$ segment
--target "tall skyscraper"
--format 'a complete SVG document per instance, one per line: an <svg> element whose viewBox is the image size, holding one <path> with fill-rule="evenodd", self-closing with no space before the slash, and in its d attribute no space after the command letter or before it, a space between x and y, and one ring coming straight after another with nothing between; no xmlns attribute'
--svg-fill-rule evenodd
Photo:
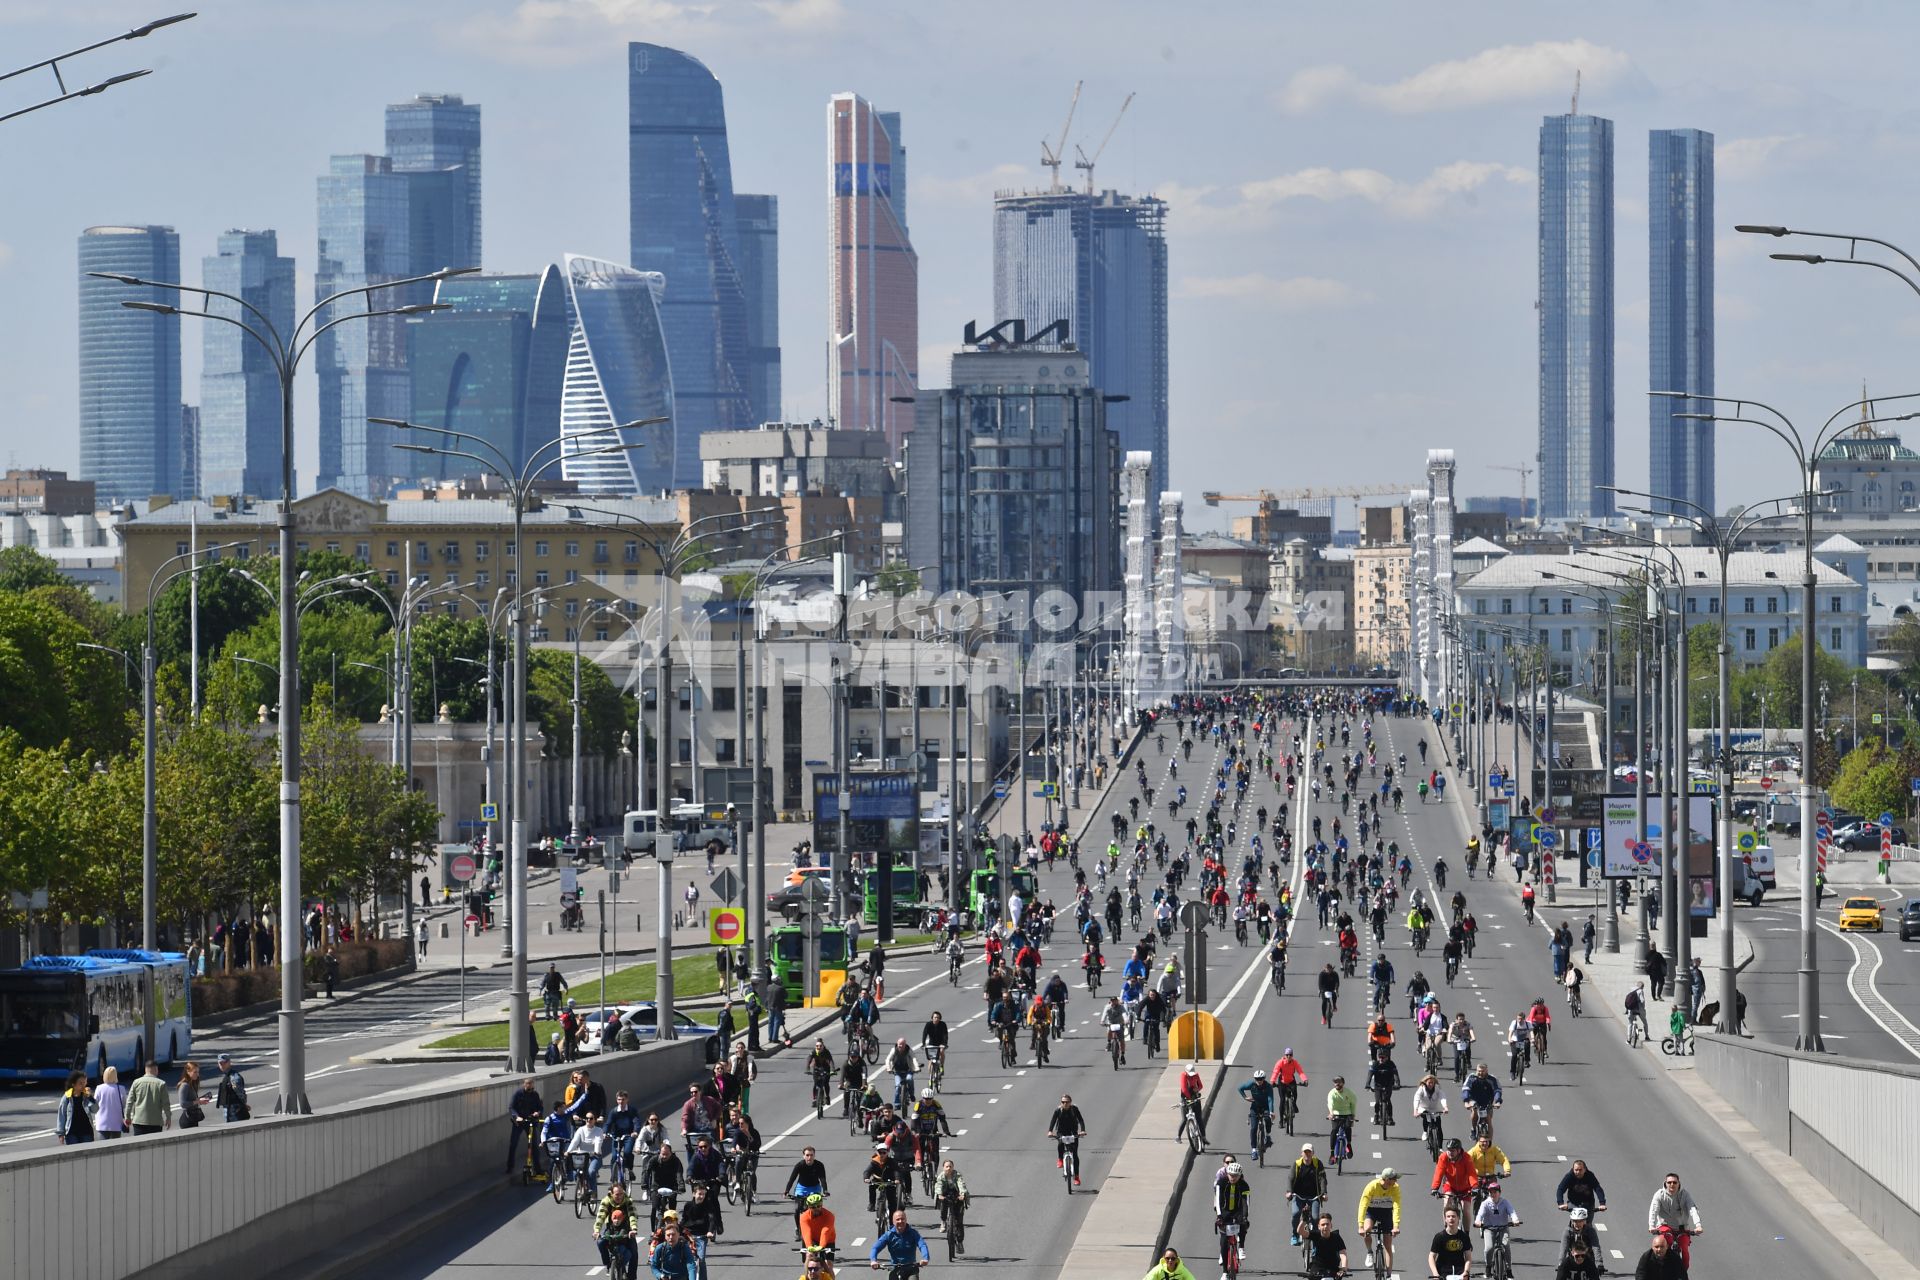
<svg viewBox="0 0 1920 1280"><path fill-rule="evenodd" d="M1570 520L1610 515L1615 510L1611 494L1602 489L1614 481L1614 292L1613 121L1586 115L1570 114L1544 118L1539 135L1539 235L1538 264L1540 512L1544 520Z"/></svg>
<svg viewBox="0 0 1920 1280"><path fill-rule="evenodd" d="M782 420L781 353L779 339L778 234L778 199L774 195L738 194L735 199L741 249L741 277L745 308L747 345L746 382L753 417L757 423Z"/></svg>
<svg viewBox="0 0 1920 1280"><path fill-rule="evenodd" d="M1105 421L1118 434L1122 453L1145 450L1153 455L1149 492L1154 497L1171 488L1169 440L1168 273L1164 202L1156 198L1124 196L1110 190L1095 195L1065 189L1055 192L997 194L994 204L994 321L1022 319L1033 334L1062 319L1069 321L1068 338L1087 356L1092 382L1105 393L1129 398L1109 404Z"/></svg>
<svg viewBox="0 0 1920 1280"><path fill-rule="evenodd" d="M905 222L905 171L897 136L899 121L896 113L881 113L854 93L834 94L828 112L830 176L829 237L829 358L838 424L844 428L883 431L895 455L914 418L912 403L895 400L914 396L918 386L918 265Z"/></svg>
<svg viewBox="0 0 1920 1280"><path fill-rule="evenodd" d="M1649 390L1684 390L1710 397L1714 392L1714 136L1696 128L1649 131ZM1650 491L1662 499L1677 499L1710 512L1715 510L1714 423L1674 420L1674 413L1712 411L1706 401L1649 397ZM1654 509L1687 511L1691 508L1656 499Z"/></svg>
<svg viewBox="0 0 1920 1280"><path fill-rule="evenodd" d="M641 273L658 273L665 283L658 307L671 364L675 405L674 488L694 488L700 484L699 436L703 431L756 425L747 366L748 331L737 220L721 86L704 65L685 53L639 41L629 45L630 268Z"/></svg>
<svg viewBox="0 0 1920 1280"><path fill-rule="evenodd" d="M385 130L387 151L395 172L460 170L450 182L456 213L449 219L451 235L442 249L451 256L443 265L480 265L482 259L481 107L477 104L466 104L459 95L419 95L410 101L386 107Z"/></svg>
<svg viewBox="0 0 1920 1280"><path fill-rule="evenodd" d="M180 497L195 498L203 496L202 447L202 414L199 406L181 405L181 428Z"/></svg>
<svg viewBox="0 0 1920 1280"><path fill-rule="evenodd" d="M282 387L272 356L260 344L232 324L200 324L203 349L200 416L200 493L209 496L279 497L281 490ZM203 259L203 286L235 295L263 314L280 335L291 333L294 324L295 274L293 258L279 256L275 231L230 230L217 238L216 254ZM241 307L220 299L209 299L208 310L237 320L256 323Z"/></svg>
<svg viewBox="0 0 1920 1280"><path fill-rule="evenodd" d="M180 318L124 308L122 301L154 301L153 291L90 277L90 272L108 272L160 281L180 281L179 238L171 226L99 226L86 229L78 241L79 299L79 460L77 477L94 481L98 500L103 503L144 500L155 495L183 496Z"/></svg>
<svg viewBox="0 0 1920 1280"><path fill-rule="evenodd" d="M451 309L407 319L412 408L407 420L423 425L444 427L486 440L520 468L533 450L557 437L571 325L566 286L559 267L549 266L540 274L466 275L439 282L433 300ZM473 473L472 463L421 456L414 465L420 476L447 479Z"/></svg>
<svg viewBox="0 0 1920 1280"><path fill-rule="evenodd" d="M588 493L642 495L683 487L675 479L681 468L675 452L684 437L679 431L675 385L660 304L664 283L660 275L577 255L566 255L563 268L573 322L560 409L560 429L564 438L580 438L579 445L563 445L562 475ZM665 423L619 432L619 439L646 447L588 455L585 451L611 441L610 427L651 418L667 418Z"/></svg>

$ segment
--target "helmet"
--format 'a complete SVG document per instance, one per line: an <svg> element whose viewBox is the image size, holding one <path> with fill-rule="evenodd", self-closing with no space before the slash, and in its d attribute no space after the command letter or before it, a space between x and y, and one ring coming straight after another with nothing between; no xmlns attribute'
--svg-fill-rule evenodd
<svg viewBox="0 0 1920 1280"><path fill-rule="evenodd" d="M924 1087L921 1096L924 1099L931 1100L934 1096L934 1090L930 1087Z"/></svg>
<svg viewBox="0 0 1920 1280"><path fill-rule="evenodd" d="M1583 1207L1574 1207L1570 1214L1570 1220L1574 1222L1581 1222L1587 1220L1589 1216L1589 1211Z"/></svg>
<svg viewBox="0 0 1920 1280"><path fill-rule="evenodd" d="M876 1144L875 1149L876 1152L889 1152L891 1148L885 1143L884 1142Z"/></svg>
<svg viewBox="0 0 1920 1280"><path fill-rule="evenodd" d="M1380 1176L1382 1181L1393 1181L1397 1180L1399 1175L1396 1170L1391 1167L1387 1167L1382 1169Z"/></svg>
<svg viewBox="0 0 1920 1280"><path fill-rule="evenodd" d="M824 1196L816 1192L807 1196L805 1202L806 1206L813 1208L818 1208L824 1204Z"/></svg>
<svg viewBox="0 0 1920 1280"><path fill-rule="evenodd" d="M1183 1074L1194 1075L1198 1076L1197 1066L1189 1062L1184 1069Z"/></svg>
<svg viewBox="0 0 1920 1280"><path fill-rule="evenodd" d="M1164 972L1169 973L1175 973L1177 970L1177 966L1175 962L1170 961L1166 964Z"/></svg>
<svg viewBox="0 0 1920 1280"><path fill-rule="evenodd" d="M1489 1178L1484 1180L1483 1185L1484 1189L1490 1194L1497 1193L1500 1187L1500 1184L1497 1178Z"/></svg>
<svg viewBox="0 0 1920 1280"><path fill-rule="evenodd" d="M1254 1080L1264 1081L1266 1074L1265 1069L1256 1069L1254 1073Z"/></svg>

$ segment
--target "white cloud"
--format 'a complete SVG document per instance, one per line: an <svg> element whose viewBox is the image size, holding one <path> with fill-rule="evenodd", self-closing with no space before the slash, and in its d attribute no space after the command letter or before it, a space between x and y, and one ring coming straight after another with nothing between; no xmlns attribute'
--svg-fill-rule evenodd
<svg viewBox="0 0 1920 1280"><path fill-rule="evenodd" d="M836 25L846 16L842 0L759 0L758 8L765 12L784 28L791 30L830 28Z"/></svg>
<svg viewBox="0 0 1920 1280"><path fill-rule="evenodd" d="M1241 275L1220 277L1186 277L1179 282L1176 293L1183 298L1243 301L1283 310L1295 311L1339 309L1371 301L1371 295L1343 281L1329 278L1308 276L1277 278L1256 272Z"/></svg>
<svg viewBox="0 0 1920 1280"><path fill-rule="evenodd" d="M1335 102L1350 101L1401 114L1475 107L1556 92L1571 96L1576 70L1586 87L1602 87L1628 70L1631 61L1624 52L1578 39L1503 46L1484 50L1467 58L1434 63L1394 83L1368 83L1346 66L1320 66L1296 73L1278 95L1280 106L1291 113L1305 113Z"/></svg>
<svg viewBox="0 0 1920 1280"><path fill-rule="evenodd" d="M1486 185L1532 186L1533 174L1527 169L1492 162L1458 161L1441 166L1417 181L1406 182L1374 169L1314 167L1226 188L1208 186L1163 188L1174 214L1184 224L1225 229L1264 226L1281 205L1300 199L1328 203L1350 199L1372 204L1397 217L1415 219L1433 216L1457 198L1470 198Z"/></svg>
<svg viewBox="0 0 1920 1280"><path fill-rule="evenodd" d="M1739 179L1757 176L1763 171L1791 158L1792 154L1809 148L1805 134L1793 133L1716 141L1714 159L1716 176Z"/></svg>
<svg viewBox="0 0 1920 1280"><path fill-rule="evenodd" d="M989 170L954 177L914 174L912 199L916 202L930 202L935 205L976 206L989 202L998 190L1036 189L1039 184L1032 166L1010 163L1001 163Z"/></svg>
<svg viewBox="0 0 1920 1280"><path fill-rule="evenodd" d="M616 0L521 0L508 15L479 15L452 31L455 41L502 60L552 65L604 58L609 38L641 38L656 42L728 41L735 44L777 37L783 39L831 30L846 18L843 0Z"/></svg>

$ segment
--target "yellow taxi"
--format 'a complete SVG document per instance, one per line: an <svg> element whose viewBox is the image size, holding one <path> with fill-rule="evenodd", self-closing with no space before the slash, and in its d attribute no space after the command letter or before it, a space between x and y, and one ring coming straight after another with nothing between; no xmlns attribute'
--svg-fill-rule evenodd
<svg viewBox="0 0 1920 1280"><path fill-rule="evenodd" d="M1878 899L1871 897L1849 897L1842 902L1839 913L1838 927L1843 930L1871 930L1879 933L1884 929L1882 905Z"/></svg>

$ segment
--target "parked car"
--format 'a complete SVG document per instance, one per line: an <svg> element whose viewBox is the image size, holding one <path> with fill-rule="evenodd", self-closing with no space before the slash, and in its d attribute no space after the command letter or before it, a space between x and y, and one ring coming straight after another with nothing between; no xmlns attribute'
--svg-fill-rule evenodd
<svg viewBox="0 0 1920 1280"><path fill-rule="evenodd" d="M1878 899L1865 896L1857 896L1844 899L1839 912L1838 927L1842 930L1861 930L1870 929L1876 932L1884 932L1884 919L1882 905Z"/></svg>
<svg viewBox="0 0 1920 1280"><path fill-rule="evenodd" d="M1863 822L1849 825L1844 831L1836 831L1834 843L1847 850L1879 850L1881 843L1881 825L1873 822ZM1907 834L1901 826L1892 827L1892 837L1895 844L1907 844Z"/></svg>
<svg viewBox="0 0 1920 1280"><path fill-rule="evenodd" d="M619 1011L622 1023L633 1026L637 1037L643 1044L652 1042L657 1036L657 1006L651 1001L628 1005ZM583 1016L580 1048L583 1053L601 1053L601 1011L596 1007ZM676 1007L673 1017L673 1024L678 1038L713 1036L717 1028L697 1022L685 1012Z"/></svg>
<svg viewBox="0 0 1920 1280"><path fill-rule="evenodd" d="M1736 820L1751 823L1759 812L1764 801L1762 797L1745 796L1736 798L1733 803L1732 813Z"/></svg>
<svg viewBox="0 0 1920 1280"><path fill-rule="evenodd" d="M1744 901L1751 907L1760 907L1767 887L1755 873L1749 863L1737 860L1733 865L1734 886L1730 897L1738 901Z"/></svg>
<svg viewBox="0 0 1920 1280"><path fill-rule="evenodd" d="M832 884L829 869L816 867L792 869L783 882L770 890L767 896L769 914L797 918L803 909L802 886L808 878L818 878L830 888Z"/></svg>
<svg viewBox="0 0 1920 1280"><path fill-rule="evenodd" d="M1907 898L1899 910L1899 939L1904 942L1920 938L1920 898Z"/></svg>
<svg viewBox="0 0 1920 1280"><path fill-rule="evenodd" d="M1613 776L1615 780L1631 785L1637 781L1638 771L1634 764L1624 764L1614 767Z"/></svg>

